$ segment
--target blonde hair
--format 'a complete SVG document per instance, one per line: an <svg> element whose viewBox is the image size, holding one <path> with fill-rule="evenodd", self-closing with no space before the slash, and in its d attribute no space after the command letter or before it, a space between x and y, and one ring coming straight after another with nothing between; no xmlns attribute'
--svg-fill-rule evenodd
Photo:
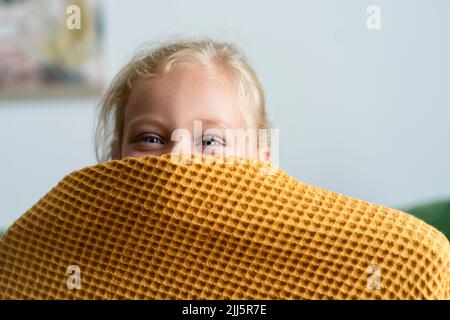
<svg viewBox="0 0 450 320"><path fill-rule="evenodd" d="M124 122L124 110L134 83L137 79L145 77L155 77L169 72L175 63L185 62L196 64L210 68L220 69L233 79L233 83L244 106L248 108L248 112L242 112L247 126L253 129L270 129L271 125L266 114L264 92L255 72L241 51L233 44L216 42L207 38L198 40L181 40L169 42L152 49L146 49L139 53L126 65L120 70L110 85L102 99L95 129L95 149L97 160L102 163L111 160L114 144L120 145L121 141Z"/></svg>

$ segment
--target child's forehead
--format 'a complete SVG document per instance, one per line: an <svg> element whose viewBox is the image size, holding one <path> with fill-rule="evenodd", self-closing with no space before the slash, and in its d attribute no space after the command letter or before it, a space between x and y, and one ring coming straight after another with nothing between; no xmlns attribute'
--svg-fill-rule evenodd
<svg viewBox="0 0 450 320"><path fill-rule="evenodd" d="M177 88L191 86L202 86L204 87L211 86L229 89L233 87L234 80L229 73L225 72L223 68L215 67L211 67L190 63L175 63L170 70L156 74L157 75L139 77L135 82L131 90L133 91L136 88L143 87L147 90L154 90L171 88L176 86Z"/></svg>
<svg viewBox="0 0 450 320"><path fill-rule="evenodd" d="M199 119L232 123L231 127L241 126L240 102L232 86L221 77L213 77L210 70L196 66L177 66L167 73L162 75L149 78L141 78L135 81L125 108L125 122L137 121L140 116L144 120L146 114L161 118L168 122L179 123L185 121L191 121Z"/></svg>

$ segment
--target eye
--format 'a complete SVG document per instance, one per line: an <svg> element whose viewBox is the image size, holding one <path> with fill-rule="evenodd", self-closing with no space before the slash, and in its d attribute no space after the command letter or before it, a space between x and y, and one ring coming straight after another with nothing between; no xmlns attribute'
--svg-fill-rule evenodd
<svg viewBox="0 0 450 320"><path fill-rule="evenodd" d="M141 142L153 144L164 144L164 143L160 137L154 135L146 134L142 134L137 137L136 141Z"/></svg>
<svg viewBox="0 0 450 320"><path fill-rule="evenodd" d="M202 142L204 147L215 146L222 146L224 145L224 141L220 138L217 136L204 136Z"/></svg>

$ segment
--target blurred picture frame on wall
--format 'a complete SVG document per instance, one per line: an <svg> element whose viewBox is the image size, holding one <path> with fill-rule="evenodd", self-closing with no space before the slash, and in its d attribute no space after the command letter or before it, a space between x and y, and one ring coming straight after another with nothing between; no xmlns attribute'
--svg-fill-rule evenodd
<svg viewBox="0 0 450 320"><path fill-rule="evenodd" d="M104 25L99 0L0 0L0 99L9 99L67 97L80 97L99 96L102 86L102 67L101 63L102 47L102 42L104 35Z"/></svg>

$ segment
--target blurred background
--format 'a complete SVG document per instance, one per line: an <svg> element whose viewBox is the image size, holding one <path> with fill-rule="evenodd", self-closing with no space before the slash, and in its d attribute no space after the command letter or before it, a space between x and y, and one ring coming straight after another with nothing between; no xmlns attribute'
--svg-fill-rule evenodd
<svg viewBox="0 0 450 320"><path fill-rule="evenodd" d="M119 68L129 60L141 44L186 36L210 36L217 40L234 42L242 48L256 70L265 89L268 112L274 127L280 130L280 167L290 175L304 182L374 203L409 211L450 236L450 18L450 0L383 0L221 1L186 1L0 0L0 136L1 140L0 175L0 229L4 230L71 171L96 163L93 145L93 125L100 96ZM81 9L81 29L70 29L66 22L73 12L66 9L74 3ZM367 22L371 15L366 10L371 5L379 6L380 29L368 29Z"/></svg>

